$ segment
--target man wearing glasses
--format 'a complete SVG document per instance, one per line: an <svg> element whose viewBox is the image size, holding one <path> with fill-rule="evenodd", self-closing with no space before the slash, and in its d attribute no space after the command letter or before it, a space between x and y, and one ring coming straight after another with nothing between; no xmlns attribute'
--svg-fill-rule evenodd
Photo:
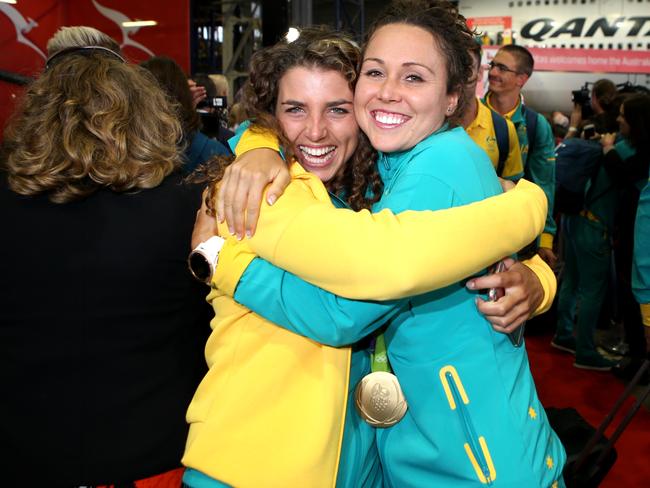
<svg viewBox="0 0 650 488"><path fill-rule="evenodd" d="M557 259L552 249L556 226L553 216L553 208L555 189L555 164L554 141L551 126L543 116L525 108L521 91L533 72L534 60L529 51L521 46L506 45L499 50L489 66L489 90L484 100L487 105L514 123L516 128L524 166L524 177L540 186L544 191L548 199L548 213L544 232L540 238L538 253L551 267L555 266ZM529 140L528 124L536 126L529 131L534 133L534 140Z"/></svg>
<svg viewBox="0 0 650 488"><path fill-rule="evenodd" d="M482 75L481 59L482 55L481 45L477 43L470 50L472 61L472 75L469 82L465 86L468 102L461 117L460 122L472 140L484 150L491 160L498 176L517 182L524 174L522 157L515 126L512 122L488 107L476 95L477 84Z"/></svg>

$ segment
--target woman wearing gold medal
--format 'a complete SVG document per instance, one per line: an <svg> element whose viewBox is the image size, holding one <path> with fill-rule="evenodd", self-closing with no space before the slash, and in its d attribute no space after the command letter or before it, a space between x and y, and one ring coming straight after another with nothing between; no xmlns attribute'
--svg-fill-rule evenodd
<svg viewBox="0 0 650 488"><path fill-rule="evenodd" d="M488 203L455 211L469 211L446 223L419 227L417 234L401 227L385 212L373 215L332 209L327 194L312 186L313 180L296 164L291 166L292 183L274 207L263 209L259 232L252 240L227 242L220 255L210 299L218 314L207 350L211 369L187 414L192 426L184 463L192 468L184 480L191 486L332 486L335 479L337 486L382 486L381 472L376 460L373 430L358 417L353 408L338 408L339 417L323 407L305 411L298 394L293 401L276 405L292 395L291 386L305 379L299 376L312 365L305 355L288 370L280 367L279 361L291 361L299 349L316 344L296 336L282 336L282 330L256 317L246 309L225 301L224 292L233 292L243 271L247 269L237 288L236 299L283 326L324 343L338 345L354 343L384 323L403 319L411 314L412 300L378 303L343 300L315 288L261 260L253 260L252 248L261 255L275 252L280 259L286 245L295 247L296 243L264 237L274 224L282 227L285 238L293 227L316 222L335 237L320 237L316 243L308 231L288 260L300 260L300 255L329 251L334 255L309 277L325 287L342 289L338 293L372 299L400 298L452 283L476 270L466 262L476 256L455 257L452 251L478 236L488 247L479 251L489 253L492 240L503 247L493 230L501 225L507 233L508 227L496 205L501 197L490 203L495 216L477 235L471 225L462 231L465 240L454 230L462 220L474 220L474 227L484 220L476 216ZM302 126L310 128L315 103L309 96L315 87L301 93L296 86L283 98L283 88L293 67L288 62L277 76L279 87L268 99L273 100L272 108L258 105L268 111L274 109L297 157L305 167L327 168L328 154L346 146L333 139L332 124L307 134L291 133L287 117L305 117ZM334 456L316 457L312 467L305 453L316 446L290 435L295 425L336 424L346 417L342 448L339 439L334 441ZM368 276L391 275L395 280L371 280L361 286L358 257L349 260L341 250L351 245L373 250L389 249L378 256L389 256L397 241L406 256L392 255L408 281L399 283L399 274L389 275L393 261L377 264L377 255L362 271ZM328 384L353 400L354 387L370 368L363 344L354 346L349 381ZM428 256L431 267L413 271L414 242L428 242L427 246L443 246L430 254L438 258L445 244L434 239L440 233L454 241L443 260ZM348 110L352 82L347 77L349 93L324 97L321 113L341 115ZM372 210L388 207L393 194L402 199L405 195L389 174L381 174L387 190ZM317 379L323 392L328 386L325 378L347 372L323 359ZM260 421L255 429L248 429L255 417L276 409L274 429L280 435L270 435ZM341 458L337 477L336 465L323 478L307 478L318 469L328 470L328 464ZM394 224L382 241L372 226ZM298 72L305 85L318 63L304 63L313 68ZM483 258L481 267L519 246ZM457 149L481 160L479 149L461 147ZM294 442L294 459L279 453ZM247 343L253 335L267 333L264 341ZM343 185L336 192L351 196L353 187ZM256 86L255 62L251 74L252 86L260 93L262 87ZM266 360L277 345L283 351L271 361ZM321 350L313 349L310 355L333 353L325 345ZM240 334L235 339L224 341L224 333ZM460 274L450 280L447 265ZM313 259L296 265L315 268ZM224 319L226 304L235 318ZM317 71L321 76L333 69L321 66ZM380 389L374 399L379 406L383 393ZM396 428L409 419L409 410L403 420L386 432ZM268 51L260 55L277 64ZM418 205L402 201L403 210ZM284 218L298 209L301 217ZM294 341L289 347L278 338ZM248 368L259 359L258 369ZM479 319L473 326L479 329L483 326ZM431 278L439 272L446 279ZM250 438L242 440L242 429ZM301 42L310 45L306 35ZM248 405L256 395L259 401ZM296 67L305 67L294 59ZM218 376L230 376L229 382ZM340 167L348 160L341 158Z"/></svg>

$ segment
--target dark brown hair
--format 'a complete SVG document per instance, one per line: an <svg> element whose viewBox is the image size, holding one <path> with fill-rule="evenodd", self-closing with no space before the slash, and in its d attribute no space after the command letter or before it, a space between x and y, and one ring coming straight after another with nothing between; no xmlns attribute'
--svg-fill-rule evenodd
<svg viewBox="0 0 650 488"><path fill-rule="evenodd" d="M650 112L650 95L646 94L639 93L628 96L623 102L623 117L630 127L629 140L631 144L641 156L646 158L650 157L650 119L648 115Z"/></svg>
<svg viewBox="0 0 650 488"><path fill-rule="evenodd" d="M382 27L393 24L405 24L421 28L433 35L434 46L440 50L447 70L447 94L457 93L459 97L457 106L454 112L448 119L452 125L457 125L459 118L464 111L468 100L464 90L465 85L471 77L472 71L472 60L470 52L475 46L473 38L473 31L468 28L464 17L458 13L457 7L446 1L424 0L395 0L381 12L366 34L364 52L376 31Z"/></svg>
<svg viewBox="0 0 650 488"><path fill-rule="evenodd" d="M521 46L510 44L511 45L506 45L500 48L500 52L501 51L509 53L515 57L517 64L517 70L522 73L528 76L532 75L534 68L534 59L531 53L525 48Z"/></svg>
<svg viewBox="0 0 650 488"><path fill-rule="evenodd" d="M189 137L196 131L200 129L201 123L200 117L195 109L187 77L180 66L171 58L163 56L155 56L139 64L144 68L151 72L161 86L170 98L173 103L178 104L179 116L182 123L183 131L185 138Z"/></svg>

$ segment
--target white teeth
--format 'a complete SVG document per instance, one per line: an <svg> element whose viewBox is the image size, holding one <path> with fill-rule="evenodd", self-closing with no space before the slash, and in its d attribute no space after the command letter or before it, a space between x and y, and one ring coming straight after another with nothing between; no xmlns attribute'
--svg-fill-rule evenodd
<svg viewBox="0 0 650 488"><path fill-rule="evenodd" d="M299 146L300 150L307 155L311 156L318 157L322 156L336 149L336 146L311 147L305 146Z"/></svg>
<svg viewBox="0 0 650 488"><path fill-rule="evenodd" d="M403 116L398 114L390 114L382 112L375 112L374 117L378 122L383 124L390 125L395 125L403 123L407 118Z"/></svg>

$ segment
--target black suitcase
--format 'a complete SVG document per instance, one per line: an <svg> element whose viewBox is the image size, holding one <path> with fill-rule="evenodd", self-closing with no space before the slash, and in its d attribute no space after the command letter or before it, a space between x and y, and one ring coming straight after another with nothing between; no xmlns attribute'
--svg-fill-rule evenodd
<svg viewBox="0 0 650 488"><path fill-rule="evenodd" d="M650 393L650 385L646 386L630 409L626 413L624 417L609 439L603 433L612 421L615 415L644 374L650 367L650 361L646 359L612 409L597 429L590 424L573 408L558 409L552 408L545 409L551 425L564 445L567 455L567 460L563 474L567 488L593 488L598 487L616 461L617 455L614 445L642 404L644 400Z"/></svg>

